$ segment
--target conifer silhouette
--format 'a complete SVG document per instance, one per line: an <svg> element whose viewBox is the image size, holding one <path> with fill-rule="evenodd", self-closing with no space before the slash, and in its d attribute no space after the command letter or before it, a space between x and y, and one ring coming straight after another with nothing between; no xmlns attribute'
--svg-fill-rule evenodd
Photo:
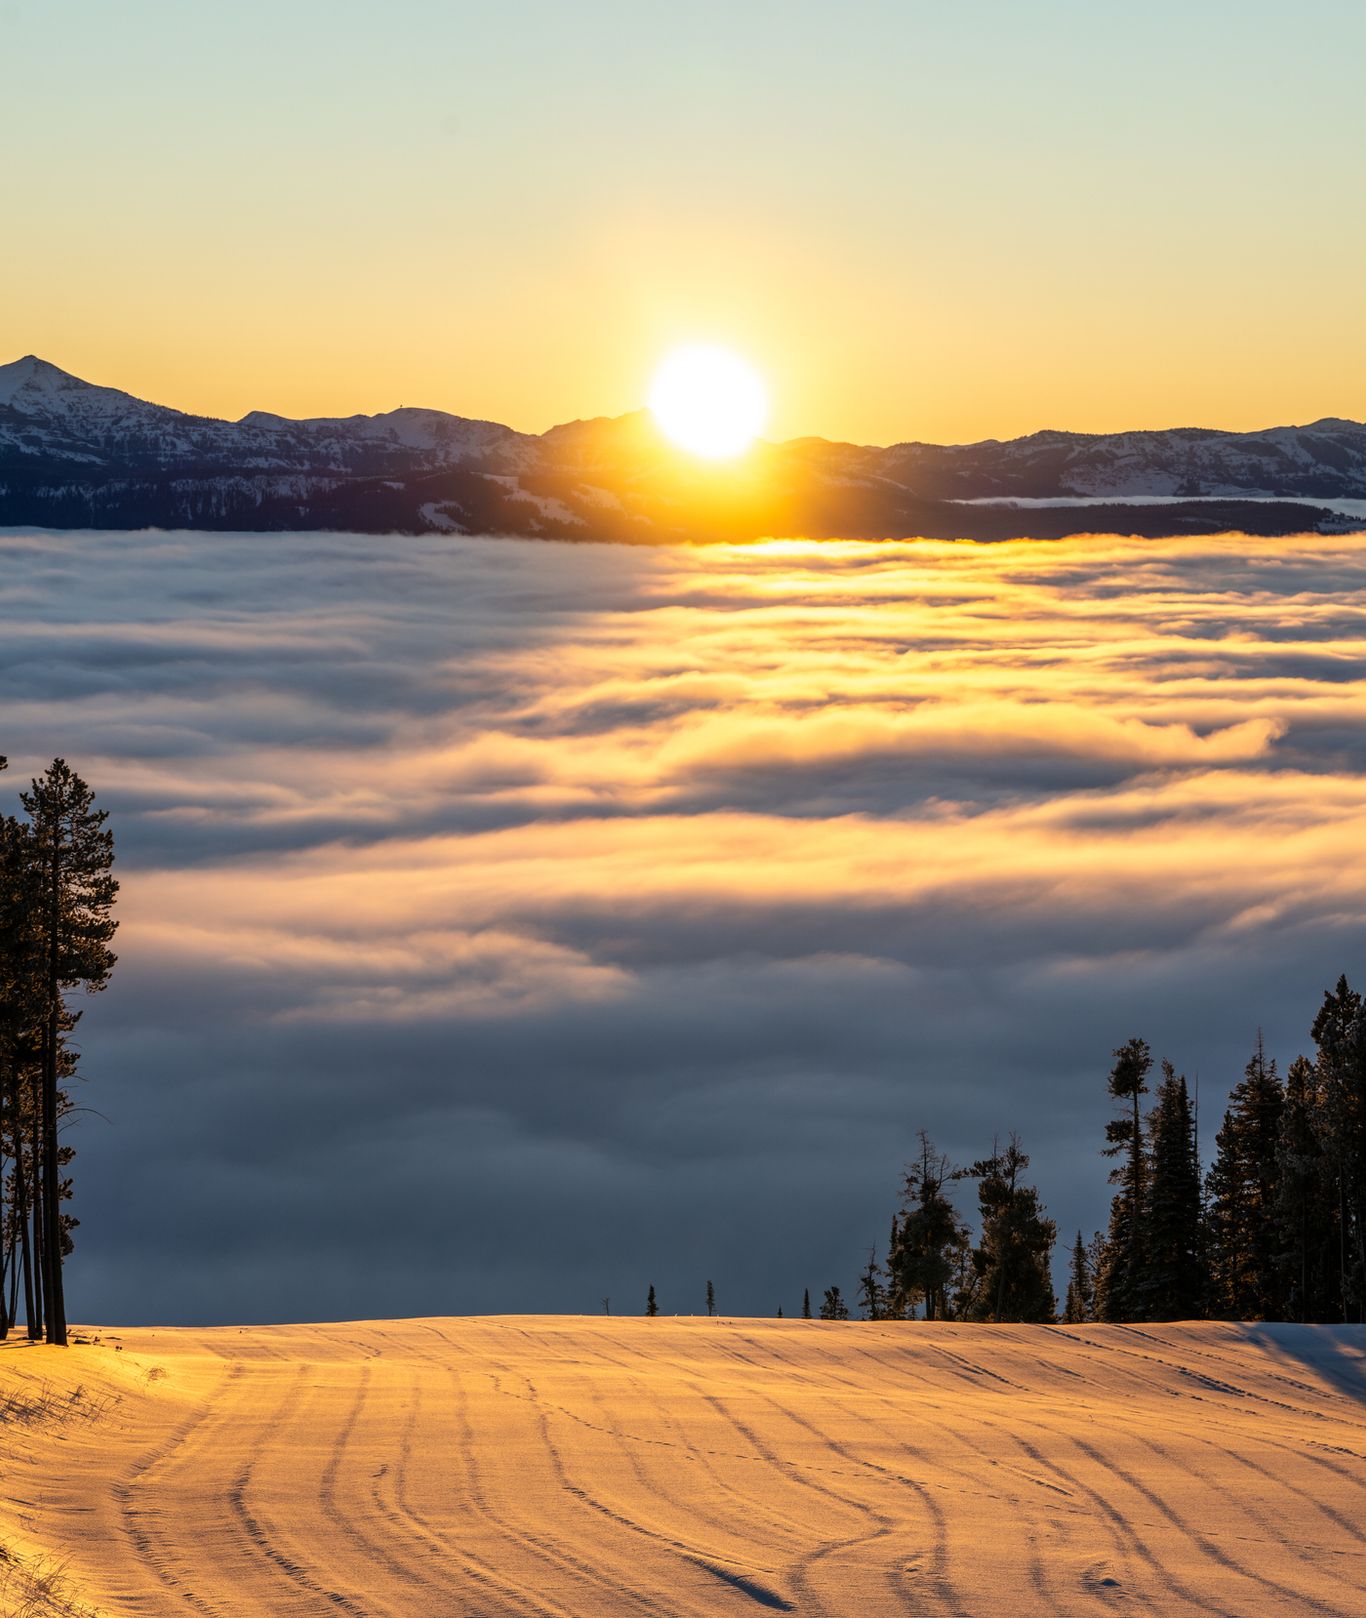
<svg viewBox="0 0 1366 1618"><path fill-rule="evenodd" d="M1277 1147L1277 1183L1274 1208L1280 1293L1286 1318L1295 1322L1324 1321L1340 1317L1341 1303L1335 1180L1325 1143L1329 1135L1323 1089L1314 1063L1300 1055L1288 1066Z"/></svg>
<svg viewBox="0 0 1366 1618"><path fill-rule="evenodd" d="M1321 1097L1320 1134L1330 1191L1334 1204L1335 1243L1337 1268L1336 1311L1342 1321L1366 1321L1366 1017L1361 996L1351 989L1344 975L1325 996L1311 1032L1317 1048L1315 1063Z"/></svg>
<svg viewBox="0 0 1366 1618"><path fill-rule="evenodd" d="M1261 1319L1278 1317L1282 1271L1273 1219L1279 1200L1278 1150L1284 1094L1274 1061L1267 1060L1260 1032L1254 1052L1246 1067L1243 1079L1233 1090L1224 1123L1217 1136L1217 1155L1207 1180L1211 1283L1211 1312L1216 1318Z"/></svg>
<svg viewBox="0 0 1366 1618"><path fill-rule="evenodd" d="M1049 1266L1056 1233L1055 1223L1044 1215L1036 1188L1023 1183L1021 1176L1030 1162L1013 1132L1006 1147L974 1165L971 1172L978 1179L982 1237L972 1254L974 1272L968 1296L958 1305L961 1318L1001 1321L1038 1322L1055 1320L1056 1306Z"/></svg>
<svg viewBox="0 0 1366 1618"><path fill-rule="evenodd" d="M870 1248L867 1263L859 1279L859 1304L865 1319L879 1322L887 1317L887 1291L883 1279L884 1272L878 1262L875 1248Z"/></svg>
<svg viewBox="0 0 1366 1618"><path fill-rule="evenodd" d="M1152 1065L1151 1051L1145 1041L1134 1037L1114 1053L1114 1062L1107 1081L1109 1095L1122 1106L1119 1116L1107 1123L1105 1156L1122 1158L1111 1172L1110 1181L1118 1187L1111 1204L1110 1222L1103 1259L1096 1280L1096 1307L1099 1318L1106 1320L1137 1319L1139 1278L1141 1267L1141 1226L1146 1190L1146 1158L1140 1098L1147 1093L1147 1077Z"/></svg>
<svg viewBox="0 0 1366 1618"><path fill-rule="evenodd" d="M1062 1316L1063 1324L1081 1324L1094 1319L1094 1285L1089 1251L1079 1229L1072 1250L1069 1265L1069 1277Z"/></svg>
<svg viewBox="0 0 1366 1618"><path fill-rule="evenodd" d="M844 1321L849 1319L849 1311L838 1286L832 1286L826 1289L820 1310L820 1318L824 1321Z"/></svg>
<svg viewBox="0 0 1366 1618"><path fill-rule="evenodd" d="M904 1183L903 1218L895 1228L894 1244L886 1262L891 1278L894 1308L898 1314L910 1313L923 1304L925 1319L948 1318L954 1281L969 1250L968 1231L944 1188L963 1174L935 1149L925 1130L919 1130L920 1156L907 1167Z"/></svg>
<svg viewBox="0 0 1366 1618"><path fill-rule="evenodd" d="M76 1220L62 1209L72 1190L68 1171L74 1152L60 1137L62 1121L71 1109L69 1084L76 1072L76 1052L68 1037L80 1017L66 1001L72 989L101 990L116 960L109 948L117 924L111 914L118 886L112 876L113 840L88 785L59 758L20 797L26 818L0 817L0 1338L17 1316L21 1281L29 1336L64 1345L68 1339L62 1262L71 1249Z"/></svg>
<svg viewBox="0 0 1366 1618"><path fill-rule="evenodd" d="M1164 1060L1155 1105L1148 1119L1148 1171L1141 1234L1142 1260L1134 1285L1135 1303L1143 1319L1157 1321L1199 1318L1205 1307L1208 1285L1202 1213L1201 1176L1190 1100L1185 1078L1176 1074L1170 1062Z"/></svg>

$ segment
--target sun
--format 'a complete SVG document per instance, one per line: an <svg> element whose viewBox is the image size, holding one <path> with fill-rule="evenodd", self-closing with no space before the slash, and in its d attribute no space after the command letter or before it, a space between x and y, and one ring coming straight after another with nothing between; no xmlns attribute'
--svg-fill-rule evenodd
<svg viewBox="0 0 1366 1618"><path fill-rule="evenodd" d="M734 353L720 346L697 344L675 350L663 361L650 386L648 405L662 432L677 446L699 456L715 459L735 457L748 448L765 425L768 411L767 392L761 379L750 365Z"/></svg>

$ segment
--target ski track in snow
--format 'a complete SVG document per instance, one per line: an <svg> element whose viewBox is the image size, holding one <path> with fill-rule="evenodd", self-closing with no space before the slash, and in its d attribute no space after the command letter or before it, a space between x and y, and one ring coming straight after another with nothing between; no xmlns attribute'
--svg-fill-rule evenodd
<svg viewBox="0 0 1366 1618"><path fill-rule="evenodd" d="M64 1562L69 1596L97 1614L137 1618L341 1615L345 1618L594 1618L598 1615L764 1614L1061 1618L1111 1611L1263 1618L1366 1613L1366 1330L1202 1325L1070 1328L555 1317L498 1317L291 1327L108 1331L66 1352L14 1342L0 1347L0 1394L79 1389L88 1418L0 1427L0 1551Z"/></svg>

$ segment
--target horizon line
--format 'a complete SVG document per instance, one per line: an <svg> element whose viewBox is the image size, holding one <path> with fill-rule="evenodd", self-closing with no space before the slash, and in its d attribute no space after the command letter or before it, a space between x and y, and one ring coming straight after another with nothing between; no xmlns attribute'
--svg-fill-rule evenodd
<svg viewBox="0 0 1366 1618"><path fill-rule="evenodd" d="M540 440L570 428L604 423L617 424L652 415L644 403L619 415L600 414L570 418L537 434L485 416L470 416L437 406L402 404L385 409L328 415L291 416L256 406L237 417L211 415L148 399L112 384L94 382L31 351L0 365L0 376L30 361L85 387L119 394L138 403L173 412L194 420L241 427L258 415L293 424L372 420L406 411L441 416L457 421L501 428L519 437ZM781 439L756 438L754 444L776 448L811 443L850 448L889 451L904 448L966 449L1020 443L1036 438L1054 436L1076 439L1098 439L1192 433L1228 437L1255 437L1282 431L1306 431L1317 427L1342 426L1366 429L1366 420L1327 414L1304 422L1277 421L1262 427L1244 429L1176 423L1165 426L1091 430L1050 426L1007 437L992 436L956 441L907 438L881 444L808 433Z"/></svg>

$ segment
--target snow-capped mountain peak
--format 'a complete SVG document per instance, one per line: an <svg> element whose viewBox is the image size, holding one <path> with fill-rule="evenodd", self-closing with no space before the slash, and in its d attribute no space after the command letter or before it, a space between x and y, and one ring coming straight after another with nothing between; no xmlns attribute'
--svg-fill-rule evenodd
<svg viewBox="0 0 1366 1618"><path fill-rule="evenodd" d="M94 396L103 396L136 404L131 395L87 383L35 355L29 355L0 367L0 403L27 413L55 414L65 412Z"/></svg>
<svg viewBox="0 0 1366 1618"><path fill-rule="evenodd" d="M905 441L886 449L808 439L756 446L749 464L764 474L737 499L726 496L724 481L679 459L644 413L565 424L537 437L494 423L409 405L374 415L296 419L254 410L235 422L192 415L84 381L33 355L0 367L0 521L108 526L307 527L610 535L634 540L774 534L998 536L1003 533L1077 531L1104 520L1094 510L1068 517L966 511L963 502L1012 501L1051 507L1077 502L1122 501L1124 531L1174 532L1247 525L1283 533L1334 518L1307 502L1366 502L1366 426L1338 419L1242 433L1190 428L1095 435L1046 430L1015 440L948 446ZM1246 501L1249 497L1301 504L1274 511L1195 509L1135 516L1135 501Z"/></svg>

